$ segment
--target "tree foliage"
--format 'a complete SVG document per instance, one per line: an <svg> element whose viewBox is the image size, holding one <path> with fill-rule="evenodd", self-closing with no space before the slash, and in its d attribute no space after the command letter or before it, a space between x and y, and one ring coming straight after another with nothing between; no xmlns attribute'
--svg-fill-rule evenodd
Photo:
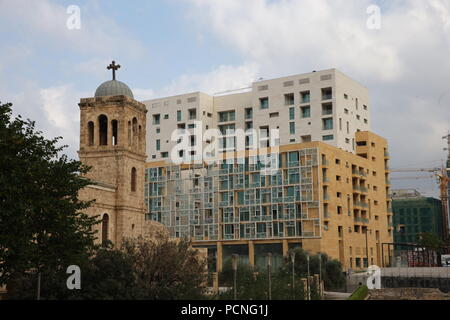
<svg viewBox="0 0 450 320"><path fill-rule="evenodd" d="M277 270L273 270L271 274L271 291L272 299L277 300L303 300L306 296L306 289L300 279L307 278L308 271L307 260L307 254L301 247L294 250L295 255L294 272L294 288L292 285L292 262L290 257L286 257L283 266ZM247 264L239 263L237 270L236 277L237 299L243 299L264 300L268 299L269 285L268 287L269 275L267 268L263 269L254 268ZM309 271L310 275L318 274L321 268L321 274L326 289L341 289L345 284L345 279L340 262L336 260L330 260L326 254L310 256ZM229 258L225 263L222 271L219 276L221 286L230 288L234 288L234 272L231 265L231 261ZM219 295L221 299L234 299L234 290L230 290ZM311 295L312 299L319 299L318 289L311 283ZM318 263L321 257L321 265Z"/></svg>
<svg viewBox="0 0 450 320"><path fill-rule="evenodd" d="M158 235L154 241L146 241L141 238L125 240L120 248L116 249L111 246L107 248L97 247L88 260L84 261L81 267L81 290L68 290L66 286L66 280L68 276L65 272L53 272L49 271L42 274L42 299L54 299L63 300L67 299L98 300L163 300L186 299L199 299L204 298L203 292L206 279L206 262L197 255L196 251L190 247L190 243L184 240L177 241L171 240L163 235ZM17 280L15 294L12 299L34 299L36 290L36 274L29 273Z"/></svg>
<svg viewBox="0 0 450 320"><path fill-rule="evenodd" d="M65 155L59 155L66 146L57 146L61 137L48 140L36 129L33 121L23 120L20 116L13 118L11 104L0 104L0 176L0 285L6 284L23 274L34 270L42 273L48 270L58 271L64 269L69 265L79 263L93 245L94 237L92 226L98 222L82 212L92 203L78 200L78 191L88 185L89 181L79 176L90 169L78 161L71 160Z"/></svg>
<svg viewBox="0 0 450 320"><path fill-rule="evenodd" d="M417 235L417 245L425 247L437 252L441 252L444 247L448 245L448 241L444 241L438 237L439 236L433 233L421 233Z"/></svg>

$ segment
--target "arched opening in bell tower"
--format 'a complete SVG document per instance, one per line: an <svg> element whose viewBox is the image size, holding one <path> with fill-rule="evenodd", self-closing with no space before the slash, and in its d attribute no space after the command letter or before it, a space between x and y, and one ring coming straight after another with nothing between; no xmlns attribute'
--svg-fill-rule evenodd
<svg viewBox="0 0 450 320"><path fill-rule="evenodd" d="M132 123L133 140L133 145L138 145L138 123L136 118L133 118Z"/></svg>
<svg viewBox="0 0 450 320"><path fill-rule="evenodd" d="M112 120L111 124L112 126L112 145L115 146L118 144L118 121L116 120Z"/></svg>
<svg viewBox="0 0 450 320"><path fill-rule="evenodd" d="M90 121L89 123L88 121L88 144L89 146L93 146L94 144L94 122Z"/></svg>
<svg viewBox="0 0 450 320"><path fill-rule="evenodd" d="M99 127L99 137L100 145L102 145L104 146L108 144L108 119L105 115L101 115L98 117Z"/></svg>

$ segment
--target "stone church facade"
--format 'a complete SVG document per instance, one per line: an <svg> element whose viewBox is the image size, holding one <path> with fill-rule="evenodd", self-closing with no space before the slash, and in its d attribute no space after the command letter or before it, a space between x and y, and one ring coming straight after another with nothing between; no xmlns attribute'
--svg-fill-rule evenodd
<svg viewBox="0 0 450 320"><path fill-rule="evenodd" d="M95 199L95 203L85 211L90 215L99 216L102 221L96 226L98 241L104 243L108 240L118 245L126 238L135 238L141 236L145 238L152 238L156 232L164 230L163 226L157 223L145 220L144 191L145 164L146 156L146 115L147 111L145 105L135 100L131 91L124 83L115 80L113 75L113 80L103 83L97 90L94 98L82 98L79 103L80 113L80 144L79 155L80 161L92 168L85 176L95 183L80 191L79 196L81 200L90 200Z"/></svg>

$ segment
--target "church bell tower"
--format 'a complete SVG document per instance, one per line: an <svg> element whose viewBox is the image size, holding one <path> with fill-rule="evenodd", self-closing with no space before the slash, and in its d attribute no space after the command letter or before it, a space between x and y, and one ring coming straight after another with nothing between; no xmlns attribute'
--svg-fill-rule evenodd
<svg viewBox="0 0 450 320"><path fill-rule="evenodd" d="M115 73L121 67L113 62L106 68L112 71L113 79L102 84L98 87L93 98L84 98L80 100L80 142L79 157L81 162L93 168L85 176L96 183L82 190L80 196L85 200L96 199L95 204L87 210L88 214L101 216L102 222L98 227L97 237L103 242L110 240L119 247L123 238L136 237L142 234L145 222L144 189L146 151L146 115L147 111L145 105L135 100L132 92L126 84L117 80Z"/></svg>

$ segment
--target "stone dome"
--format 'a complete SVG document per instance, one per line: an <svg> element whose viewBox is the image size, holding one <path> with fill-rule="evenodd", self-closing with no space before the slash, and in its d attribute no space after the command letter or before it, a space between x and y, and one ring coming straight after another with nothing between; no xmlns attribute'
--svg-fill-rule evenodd
<svg viewBox="0 0 450 320"><path fill-rule="evenodd" d="M120 81L116 80L111 80L105 82L98 87L95 93L95 97L102 97L109 96L124 95L134 99L133 93L132 92L130 88L124 83Z"/></svg>

